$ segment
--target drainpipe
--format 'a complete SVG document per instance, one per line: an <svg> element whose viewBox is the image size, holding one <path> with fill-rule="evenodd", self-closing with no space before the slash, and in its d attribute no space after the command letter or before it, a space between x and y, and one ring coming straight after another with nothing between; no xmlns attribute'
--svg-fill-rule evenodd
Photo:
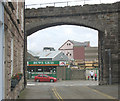
<svg viewBox="0 0 120 101"><path fill-rule="evenodd" d="M26 88L27 82L26 73L27 63L26 59L27 55L27 38L25 28L25 0L24 2L24 56L23 61L24 63L23 64L24 78L24 88Z"/></svg>
<svg viewBox="0 0 120 101"><path fill-rule="evenodd" d="M109 85L113 84L112 83L112 79L111 66L111 49L108 49L108 53L109 61Z"/></svg>
<svg viewBox="0 0 120 101"><path fill-rule="evenodd" d="M4 9L3 2L0 1L0 101L3 99L4 99Z"/></svg>
<svg viewBox="0 0 120 101"><path fill-rule="evenodd" d="M112 72L111 68L112 70L111 63L111 49L106 49L105 51L107 52L108 56L108 62L109 66L108 64L109 68L108 66L109 71L107 72L109 72L108 76L109 74L108 82L110 86L112 83Z"/></svg>

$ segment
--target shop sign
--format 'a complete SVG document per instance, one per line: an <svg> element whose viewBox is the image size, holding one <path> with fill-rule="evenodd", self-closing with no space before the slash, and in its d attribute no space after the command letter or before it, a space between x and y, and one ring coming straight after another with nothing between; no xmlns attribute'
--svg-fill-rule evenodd
<svg viewBox="0 0 120 101"><path fill-rule="evenodd" d="M59 65L59 61L31 61L30 63L29 61L27 65L30 66L42 66L47 65L45 66L50 65Z"/></svg>
<svg viewBox="0 0 120 101"><path fill-rule="evenodd" d="M65 66L69 64L65 61L29 61L31 62L27 62L27 66Z"/></svg>

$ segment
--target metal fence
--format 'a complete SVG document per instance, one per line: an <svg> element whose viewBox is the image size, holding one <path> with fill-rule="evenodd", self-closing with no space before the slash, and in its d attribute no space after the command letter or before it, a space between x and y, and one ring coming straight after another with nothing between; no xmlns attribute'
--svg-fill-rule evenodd
<svg viewBox="0 0 120 101"><path fill-rule="evenodd" d="M47 3L35 4L25 5L25 8L38 8L51 7L49 6L56 7L60 7L71 6L82 5L89 4L91 0L80 0L78 1L71 1L61 2L57 2ZM101 0L98 0L98 3L101 3Z"/></svg>

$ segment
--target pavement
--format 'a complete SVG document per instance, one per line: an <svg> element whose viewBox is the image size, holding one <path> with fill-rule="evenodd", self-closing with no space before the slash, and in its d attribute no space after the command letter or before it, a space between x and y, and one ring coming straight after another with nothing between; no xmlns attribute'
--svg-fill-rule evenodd
<svg viewBox="0 0 120 101"><path fill-rule="evenodd" d="M117 99L120 98L120 96L118 92L119 92L119 88L118 85L100 85L98 86L88 86L91 88L103 93Z"/></svg>
<svg viewBox="0 0 120 101"><path fill-rule="evenodd" d="M46 82L34 82L34 80L28 80L27 86L25 90L22 92L21 93L19 99L114 99L118 99L119 95L118 97L118 85L98 85L98 81L84 80L72 80L62 81L58 81L54 83ZM117 101L119 100L114 100ZM108 100L110 101L112 100Z"/></svg>

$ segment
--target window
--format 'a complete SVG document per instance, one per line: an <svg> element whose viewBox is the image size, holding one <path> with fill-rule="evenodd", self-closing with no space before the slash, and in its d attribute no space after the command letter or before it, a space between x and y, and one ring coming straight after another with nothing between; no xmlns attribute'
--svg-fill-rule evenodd
<svg viewBox="0 0 120 101"><path fill-rule="evenodd" d="M4 14L3 11L2 3L0 1L0 28L2 26L3 22L3 16L2 15Z"/></svg>
<svg viewBox="0 0 120 101"><path fill-rule="evenodd" d="M67 45L71 45L71 43L67 43Z"/></svg>
<svg viewBox="0 0 120 101"><path fill-rule="evenodd" d="M21 60L21 64L20 62L21 66L21 73L23 73L23 48L21 48L20 56Z"/></svg>
<svg viewBox="0 0 120 101"><path fill-rule="evenodd" d="M49 77L47 75L43 75L43 77Z"/></svg>
<svg viewBox="0 0 120 101"><path fill-rule="evenodd" d="M16 9L14 7L12 1L13 0L8 0L8 5L11 7L12 11Z"/></svg>
<svg viewBox="0 0 120 101"><path fill-rule="evenodd" d="M18 15L18 0L17 1L17 7L16 11L17 9L16 13L17 19L19 18Z"/></svg>
<svg viewBox="0 0 120 101"><path fill-rule="evenodd" d="M37 76L40 77L42 77L42 75Z"/></svg>
<svg viewBox="0 0 120 101"><path fill-rule="evenodd" d="M24 25L24 12L23 14L24 10L22 7L21 12L21 29L23 32L24 27L23 29Z"/></svg>
<svg viewBox="0 0 120 101"><path fill-rule="evenodd" d="M13 74L13 37L11 40L11 77Z"/></svg>

